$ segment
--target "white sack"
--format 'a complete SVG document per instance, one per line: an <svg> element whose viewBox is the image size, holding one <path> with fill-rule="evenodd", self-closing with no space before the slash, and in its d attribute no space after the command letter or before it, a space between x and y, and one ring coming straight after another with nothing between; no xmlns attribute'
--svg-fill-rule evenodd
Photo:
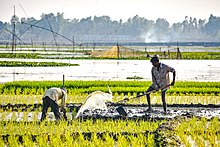
<svg viewBox="0 0 220 147"><path fill-rule="evenodd" d="M110 88L108 86L109 92L110 93L106 93L101 91L96 91L88 95L85 102L80 108L78 112L75 117L76 118L84 112L84 111L88 109L89 110L101 109L102 110L107 110L107 107L105 103L107 101L112 101L112 93Z"/></svg>

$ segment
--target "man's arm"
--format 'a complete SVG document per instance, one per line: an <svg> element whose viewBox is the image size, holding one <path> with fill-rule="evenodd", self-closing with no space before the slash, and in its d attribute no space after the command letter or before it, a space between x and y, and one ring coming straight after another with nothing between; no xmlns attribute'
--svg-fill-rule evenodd
<svg viewBox="0 0 220 147"><path fill-rule="evenodd" d="M61 104L61 112L63 112L63 116L65 120L67 120L66 109L66 102L67 96L66 92L63 91L63 94Z"/></svg>
<svg viewBox="0 0 220 147"><path fill-rule="evenodd" d="M61 107L64 108L65 108L67 96L66 92L63 92L63 94L61 102Z"/></svg>
<svg viewBox="0 0 220 147"><path fill-rule="evenodd" d="M176 71L174 71L173 74L173 80L171 84L173 86L175 83Z"/></svg>
<svg viewBox="0 0 220 147"><path fill-rule="evenodd" d="M173 79L170 85L173 86L175 84L176 72L176 71L173 67L167 66L168 68L168 72L172 72L173 74Z"/></svg>

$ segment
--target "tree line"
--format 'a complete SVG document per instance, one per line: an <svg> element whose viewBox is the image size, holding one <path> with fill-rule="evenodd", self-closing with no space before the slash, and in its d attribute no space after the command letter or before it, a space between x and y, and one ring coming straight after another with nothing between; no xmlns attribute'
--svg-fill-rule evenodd
<svg viewBox="0 0 220 147"><path fill-rule="evenodd" d="M149 20L143 17L136 16L129 18L125 23L121 20L117 21L113 21L109 16L98 16L90 17L79 19L64 19L64 13L59 13L55 14L52 13L48 14L42 14L40 20L38 20L33 17L20 19L16 16L12 16L11 22L4 22L0 21L0 43L8 43L12 40L12 36L15 37L17 42L22 43L63 43L70 44L78 42L79 43L94 42L164 42L220 42L220 17L214 16L211 14L208 20L199 19L186 16L184 20L181 22L170 24L167 20L163 18L159 18L155 21Z"/></svg>

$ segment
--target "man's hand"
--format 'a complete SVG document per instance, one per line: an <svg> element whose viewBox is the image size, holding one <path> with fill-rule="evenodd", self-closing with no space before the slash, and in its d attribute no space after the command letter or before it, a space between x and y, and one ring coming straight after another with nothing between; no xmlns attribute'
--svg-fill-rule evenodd
<svg viewBox="0 0 220 147"><path fill-rule="evenodd" d="M174 86L175 82L174 80L173 82L169 85Z"/></svg>

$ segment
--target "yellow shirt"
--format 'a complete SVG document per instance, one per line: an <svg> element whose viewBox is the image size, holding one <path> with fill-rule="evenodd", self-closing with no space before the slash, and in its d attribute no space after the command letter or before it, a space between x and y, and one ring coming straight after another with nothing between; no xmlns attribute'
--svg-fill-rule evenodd
<svg viewBox="0 0 220 147"><path fill-rule="evenodd" d="M61 88L57 88L53 87L53 88L48 89L45 93L43 97L43 98L47 96L51 99L57 103L58 103L58 100L61 100L61 107L65 107L67 97L67 93L62 89Z"/></svg>

